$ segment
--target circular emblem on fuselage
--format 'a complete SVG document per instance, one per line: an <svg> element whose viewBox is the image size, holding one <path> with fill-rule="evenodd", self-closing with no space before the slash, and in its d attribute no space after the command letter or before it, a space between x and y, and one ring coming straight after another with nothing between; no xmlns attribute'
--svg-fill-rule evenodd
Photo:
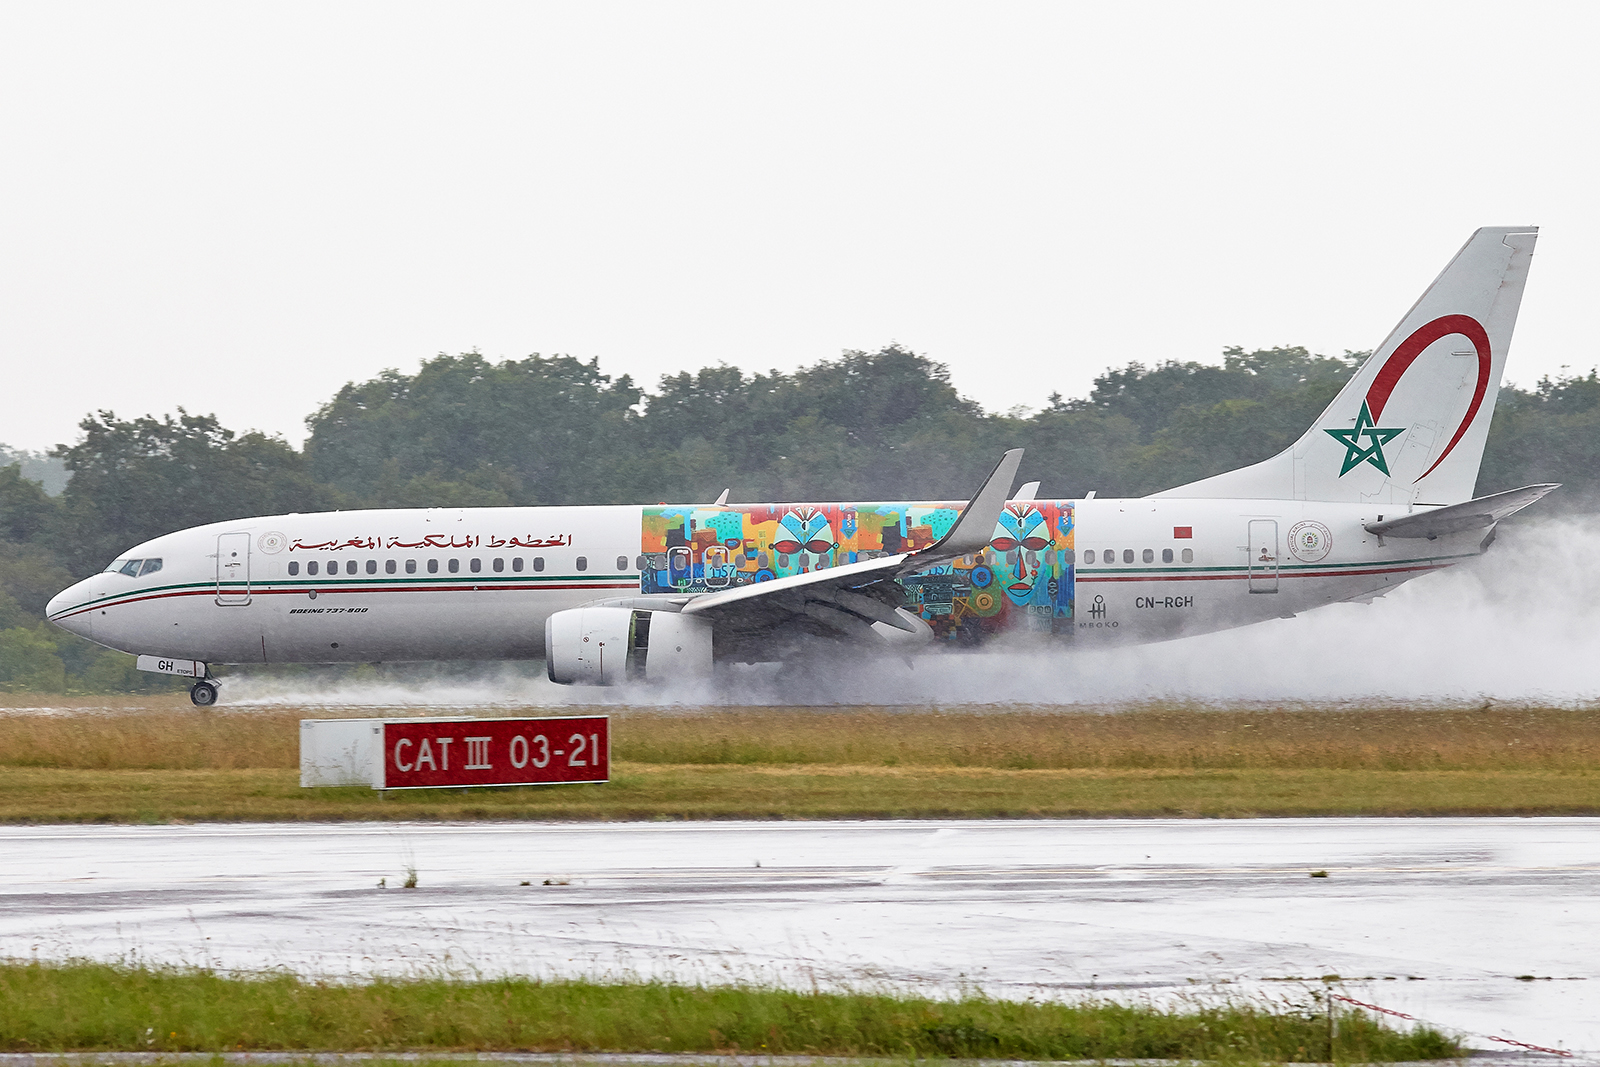
<svg viewBox="0 0 1600 1067"><path fill-rule="evenodd" d="M973 592L969 600L969 606L976 615L983 617L989 617L997 614L1002 606L999 598L992 592L985 590Z"/></svg>
<svg viewBox="0 0 1600 1067"><path fill-rule="evenodd" d="M258 539L258 549L265 554L275 554L282 551L287 545L287 539L285 535L279 532L268 532L261 535Z"/></svg>
<svg viewBox="0 0 1600 1067"><path fill-rule="evenodd" d="M1297 559L1307 563L1319 562L1327 556L1331 550L1331 534L1327 527L1316 521L1307 520L1296 523L1288 532L1288 545L1291 552Z"/></svg>

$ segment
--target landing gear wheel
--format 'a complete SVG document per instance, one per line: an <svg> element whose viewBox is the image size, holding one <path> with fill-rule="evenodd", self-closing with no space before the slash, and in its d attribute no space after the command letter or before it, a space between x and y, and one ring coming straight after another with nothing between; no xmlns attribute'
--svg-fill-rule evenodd
<svg viewBox="0 0 1600 1067"><path fill-rule="evenodd" d="M208 707L214 705L218 698L218 687L214 682L203 680L195 683L191 688L190 694L192 703L201 707Z"/></svg>

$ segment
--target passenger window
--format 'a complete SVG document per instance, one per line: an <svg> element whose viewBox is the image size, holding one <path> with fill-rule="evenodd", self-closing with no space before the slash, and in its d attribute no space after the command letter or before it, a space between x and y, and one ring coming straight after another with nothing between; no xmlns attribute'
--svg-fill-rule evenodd
<svg viewBox="0 0 1600 1067"><path fill-rule="evenodd" d="M1142 557L1143 562L1148 563L1154 562L1154 551L1148 548L1143 550Z"/></svg>
<svg viewBox="0 0 1600 1067"><path fill-rule="evenodd" d="M346 562L346 573L352 575L356 574L358 570L358 562L354 560L351 560Z"/></svg>
<svg viewBox="0 0 1600 1067"><path fill-rule="evenodd" d="M120 573L132 577L138 576L142 560L128 560L120 569Z"/></svg>
<svg viewBox="0 0 1600 1067"><path fill-rule="evenodd" d="M1096 551L1091 549L1085 551L1084 558L1084 562L1087 564L1094 564L1096 560Z"/></svg>
<svg viewBox="0 0 1600 1067"><path fill-rule="evenodd" d="M635 566L638 571L643 572L646 568L647 562L645 556L642 554L636 557Z"/></svg>
<svg viewBox="0 0 1600 1067"><path fill-rule="evenodd" d="M523 561L521 557L515 557L512 561L512 568L513 572L521 572L523 569Z"/></svg>
<svg viewBox="0 0 1600 1067"><path fill-rule="evenodd" d="M450 573L458 573L460 568L459 560L452 558L448 561L448 569Z"/></svg>
<svg viewBox="0 0 1600 1067"><path fill-rule="evenodd" d="M308 575L317 575L319 571L319 563L313 560L308 562L307 567L307 571Z"/></svg>
<svg viewBox="0 0 1600 1067"><path fill-rule="evenodd" d="M578 556L576 560L576 569L580 571L586 571L588 565L587 556Z"/></svg>
<svg viewBox="0 0 1600 1067"><path fill-rule="evenodd" d="M370 559L366 561L366 572L369 574L377 574L377 561L374 559Z"/></svg>
<svg viewBox="0 0 1600 1067"><path fill-rule="evenodd" d="M1181 558L1182 562L1187 563L1193 562L1193 550L1189 548L1184 548L1181 553Z"/></svg>
<svg viewBox="0 0 1600 1067"><path fill-rule="evenodd" d="M413 574L417 572L417 567L416 560L412 559L408 559L405 563L405 571L409 574Z"/></svg>
<svg viewBox="0 0 1600 1067"><path fill-rule="evenodd" d="M391 559L385 561L385 573L390 574L395 574L397 569L396 560Z"/></svg>
<svg viewBox="0 0 1600 1067"><path fill-rule="evenodd" d="M287 566L287 571L290 576L294 576L298 575L300 569L300 565L298 561L290 561Z"/></svg>
<svg viewBox="0 0 1600 1067"><path fill-rule="evenodd" d="M1134 550L1130 549L1123 549L1123 562L1126 564L1130 564L1134 562L1135 558Z"/></svg>
<svg viewBox="0 0 1600 1067"><path fill-rule="evenodd" d="M616 569L619 571L626 571L628 563L626 556L619 555L616 559Z"/></svg>
<svg viewBox="0 0 1600 1067"><path fill-rule="evenodd" d="M533 570L537 572L542 572L545 568L545 562L543 557L533 557Z"/></svg>
<svg viewBox="0 0 1600 1067"><path fill-rule="evenodd" d="M432 558L427 561L427 569L428 573L438 573L439 567L439 562L437 558Z"/></svg>
<svg viewBox="0 0 1600 1067"><path fill-rule="evenodd" d="M479 573L481 570L481 560L477 558L472 558L469 563L469 570L473 573Z"/></svg>
<svg viewBox="0 0 1600 1067"><path fill-rule="evenodd" d="M1074 565L1076 561L1074 549L1064 549L1062 555L1063 563L1069 566Z"/></svg>
<svg viewBox="0 0 1600 1067"><path fill-rule="evenodd" d="M160 571L163 565L162 559L145 559L139 572L141 577Z"/></svg>
<svg viewBox="0 0 1600 1067"><path fill-rule="evenodd" d="M499 573L504 571L504 558L500 557L496 557L492 562L492 568L494 572Z"/></svg>
<svg viewBox="0 0 1600 1067"><path fill-rule="evenodd" d="M1162 550L1162 563L1172 563L1174 560L1174 554L1172 549L1168 548Z"/></svg>
<svg viewBox="0 0 1600 1067"><path fill-rule="evenodd" d="M1114 564L1116 561L1116 554L1115 550L1102 550L1102 560L1104 564Z"/></svg>

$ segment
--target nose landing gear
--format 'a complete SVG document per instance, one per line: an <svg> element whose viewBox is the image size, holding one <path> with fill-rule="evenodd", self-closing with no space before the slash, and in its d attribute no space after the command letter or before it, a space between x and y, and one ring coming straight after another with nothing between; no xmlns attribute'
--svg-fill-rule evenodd
<svg viewBox="0 0 1600 1067"><path fill-rule="evenodd" d="M191 700L196 706L207 707L214 705L218 698L218 685L212 676L207 661L168 658L164 656L141 654L136 657L136 670L193 678L190 693Z"/></svg>

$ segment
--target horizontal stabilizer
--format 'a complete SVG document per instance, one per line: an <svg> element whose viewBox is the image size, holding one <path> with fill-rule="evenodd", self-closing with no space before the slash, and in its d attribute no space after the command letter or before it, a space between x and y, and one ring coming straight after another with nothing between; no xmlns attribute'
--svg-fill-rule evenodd
<svg viewBox="0 0 1600 1067"><path fill-rule="evenodd" d="M1427 511L1364 524L1367 531L1380 537L1416 538L1433 539L1442 535L1488 527L1534 503L1558 487L1558 482L1533 485Z"/></svg>

